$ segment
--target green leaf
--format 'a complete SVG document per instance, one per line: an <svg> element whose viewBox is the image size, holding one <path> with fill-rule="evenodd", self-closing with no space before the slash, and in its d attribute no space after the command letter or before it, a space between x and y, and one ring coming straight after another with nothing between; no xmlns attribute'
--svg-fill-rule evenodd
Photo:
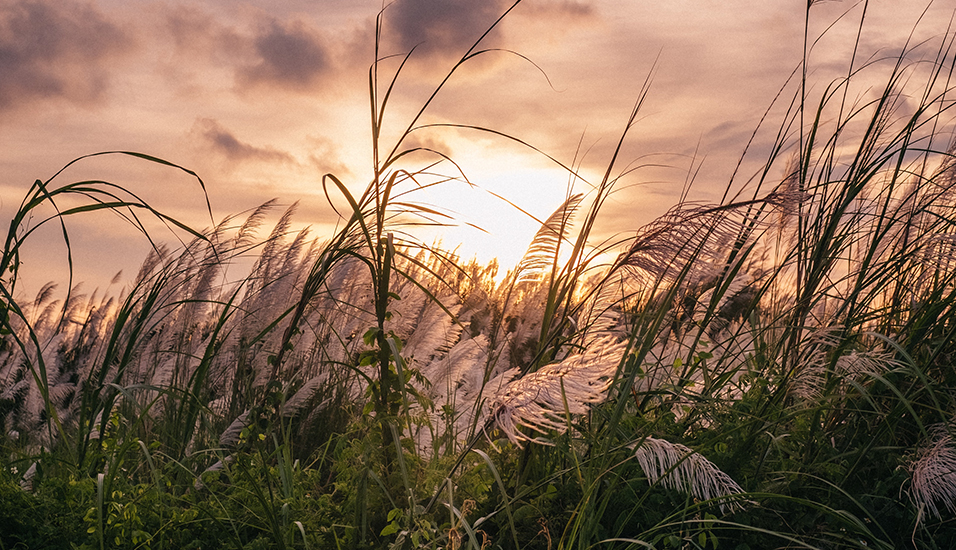
<svg viewBox="0 0 956 550"><path fill-rule="evenodd" d="M372 327L366 331L366 332L363 336L363 340L366 345L370 346L374 345L376 339L379 332L378 327Z"/></svg>

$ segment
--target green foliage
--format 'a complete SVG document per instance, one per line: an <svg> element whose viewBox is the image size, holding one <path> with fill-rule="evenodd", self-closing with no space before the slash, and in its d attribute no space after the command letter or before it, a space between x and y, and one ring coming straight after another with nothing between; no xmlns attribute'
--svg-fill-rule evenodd
<svg viewBox="0 0 956 550"><path fill-rule="evenodd" d="M31 491L26 491L18 484L19 470L13 471L9 466L0 470L0 524L4 525L0 533L0 545L4 548L69 548L71 542L84 540L87 534L83 520L86 508L92 504L95 490L93 480L89 479L79 480L62 476L51 476L38 473L42 478L35 481Z"/></svg>

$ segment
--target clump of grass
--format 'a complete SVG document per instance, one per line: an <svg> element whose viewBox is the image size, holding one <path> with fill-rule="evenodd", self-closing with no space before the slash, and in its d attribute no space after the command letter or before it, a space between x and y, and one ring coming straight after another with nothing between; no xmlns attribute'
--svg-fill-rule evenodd
<svg viewBox="0 0 956 550"><path fill-rule="evenodd" d="M586 196L573 194L543 223L521 263L496 285L495 267L470 264L407 233L409 219L446 222L436 210L414 204L407 192L464 175L434 176L440 166L459 168L441 152L402 147L428 107L462 65L482 54L482 37L464 54L393 145L379 140L391 92L411 54L385 79L386 56L377 51L369 73L374 175L360 195L330 173L322 182L346 201L339 231L324 241L291 229L295 208L288 208L268 234L258 236L273 202L205 231L186 229L115 185L103 182L35 183L12 225L0 263L6 277L0 281L0 414L3 480L28 500L58 486L85 509L72 517L90 537L77 546L96 548L123 536L153 547L181 547L195 529L204 543L277 547L581 547L944 547L952 541L951 439L933 426L948 425L956 411L952 372L956 270L951 263L956 167L948 137L953 58L948 34L932 59L855 62L813 102L805 76L798 81L771 155L743 193L732 180L721 204L682 202L623 241L593 245L593 234L608 196L629 171L616 175L619 153L649 90L644 86L601 179ZM98 209L117 209L139 228L136 210L153 213L192 237L179 251L157 245L123 297L84 296L71 285L59 303L48 286L29 305L14 296L21 243L31 234L30 213L72 194L90 202L43 217L42 224ZM885 87L865 103L850 103L853 83L885 68ZM249 275L231 281L222 274L231 260L253 258ZM19 534L0 540L10 547L28 541ZM616 260L598 263L611 250Z"/></svg>

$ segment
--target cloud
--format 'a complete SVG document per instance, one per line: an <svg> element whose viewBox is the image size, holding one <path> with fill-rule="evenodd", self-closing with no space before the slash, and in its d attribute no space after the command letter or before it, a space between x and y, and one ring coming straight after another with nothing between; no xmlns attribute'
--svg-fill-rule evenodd
<svg viewBox="0 0 956 550"><path fill-rule="evenodd" d="M259 161L285 163L291 163L295 162L290 154L268 147L258 147L241 141L232 133L215 120L207 118L197 119L192 131L198 135L207 145L230 161L239 162L250 160Z"/></svg>
<svg viewBox="0 0 956 550"><path fill-rule="evenodd" d="M298 90L305 90L314 87L332 67L332 59L324 40L318 32L300 21L284 23L276 20L271 20L260 28L251 39L254 51L252 63L238 69L237 79L240 86L245 88L263 85Z"/></svg>
<svg viewBox="0 0 956 550"><path fill-rule="evenodd" d="M252 97L257 100L263 97L255 93L280 91L310 94L329 89L331 81L340 84L343 73L347 73L360 58L362 64L369 63L371 47L365 47L374 33L366 28L353 29L352 34L337 32L334 41L319 17L312 19L306 14L290 15L268 13L257 8L243 7L214 11L208 6L164 3L155 6L160 15L159 36L155 37L156 43L169 43L175 53L164 69L170 75L185 76L185 81L175 83L193 94L205 87L224 85L248 99Z"/></svg>
<svg viewBox="0 0 956 550"><path fill-rule="evenodd" d="M399 0L386 13L386 26L402 51L407 52L417 46L416 52L431 56L461 55L496 19L504 10L504 3L500 0L475 1L471 0Z"/></svg>
<svg viewBox="0 0 956 550"><path fill-rule="evenodd" d="M159 7L162 11L162 24L158 27L165 37L171 38L178 54L188 57L207 57L216 64L231 63L236 55L245 55L252 49L247 46L248 41L235 29L220 22L213 14L193 5L175 5L169 6L164 4Z"/></svg>
<svg viewBox="0 0 956 550"><path fill-rule="evenodd" d="M414 48L417 55L435 58L448 58L461 56L513 3L507 0L398 0L386 10L384 32L390 43L394 43L400 52L409 52ZM543 0L520 7L504 21L503 28L506 35L524 33L529 23L545 25L551 35L558 35L584 20L596 18L596 11L593 6L579 0ZM513 27L513 20L521 21L521 27Z"/></svg>
<svg viewBox="0 0 956 550"><path fill-rule="evenodd" d="M422 149L433 152L433 153L420 153L429 157L434 153L440 154L452 158L454 157L454 152L448 142L442 137L440 129L438 132L429 132L425 130L410 133L402 142L402 150Z"/></svg>
<svg viewBox="0 0 956 550"><path fill-rule="evenodd" d="M11 110L22 104L39 99L60 98L77 103L89 103L100 99L107 87L109 78L108 63L129 50L132 40L123 30L90 5L69 1L16 0L0 7L0 82L0 111Z"/></svg>
<svg viewBox="0 0 956 550"><path fill-rule="evenodd" d="M523 13L526 15L532 15L536 18L561 19L580 19L589 18L596 15L596 11L593 5L574 0L555 0L549 1L531 3L524 7Z"/></svg>
<svg viewBox="0 0 956 550"><path fill-rule="evenodd" d="M310 150L309 159L309 166L317 173L323 175L328 174L332 174L341 179L353 177L354 175L353 171L342 161L339 148L334 141L322 136L310 136L307 141Z"/></svg>

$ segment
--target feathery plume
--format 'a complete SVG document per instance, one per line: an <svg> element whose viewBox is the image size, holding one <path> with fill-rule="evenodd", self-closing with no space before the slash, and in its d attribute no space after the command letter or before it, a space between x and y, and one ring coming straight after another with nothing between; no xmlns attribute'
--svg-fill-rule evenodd
<svg viewBox="0 0 956 550"><path fill-rule="evenodd" d="M234 447L238 444L241 433L249 424L249 417L250 411L246 410L235 419L224 431L219 438L220 445L225 448L230 448Z"/></svg>
<svg viewBox="0 0 956 550"><path fill-rule="evenodd" d="M941 518L938 503L951 513L956 511L956 448L952 437L943 426L935 426L931 431L933 436L930 444L919 450L917 457L908 467L911 475L910 485L908 491L910 498L917 506L920 521L925 509L932 517Z"/></svg>
<svg viewBox="0 0 956 550"><path fill-rule="evenodd" d="M577 316L577 325L581 333L581 340L584 347L589 347L601 338L613 334L618 334L623 337L625 333L622 322L624 318L621 311L621 305L624 301L627 293L625 289L626 282L622 277L622 272L612 272L607 279L602 282L590 281L591 285L600 284L597 291L590 295L583 304Z"/></svg>
<svg viewBox="0 0 956 550"><path fill-rule="evenodd" d="M825 387L828 373L840 378L840 385L836 391L843 391L849 381L854 380L860 381L868 377L880 375L901 366L892 353L879 350L852 350L833 359L832 353L840 344L840 334L844 329L840 326L826 326L816 329L806 340L799 367L795 372L791 384L791 394L799 398L809 400L822 397Z"/></svg>
<svg viewBox="0 0 956 550"><path fill-rule="evenodd" d="M490 401L490 416L510 441L518 445L533 438L520 432L518 428L523 426L541 434L550 429L562 433L567 427L563 419L566 411L572 415L586 414L589 405L603 401L612 382L622 354L626 348L626 342L615 342L609 338L595 344L585 352L570 357L561 362L549 365L503 386Z"/></svg>
<svg viewBox="0 0 956 550"><path fill-rule="evenodd" d="M33 489L33 482L37 469L37 462L33 462L29 467L24 473L19 483L20 487L25 491L31 492Z"/></svg>
<svg viewBox="0 0 956 550"><path fill-rule="evenodd" d="M310 379L297 391L288 398L284 404L281 411L282 416L287 418L297 416L305 406L311 400L326 381L328 377L327 373L323 373ZM312 410L324 408L324 405L328 403L328 398Z"/></svg>
<svg viewBox="0 0 956 550"><path fill-rule="evenodd" d="M739 234L743 223L730 214L736 213L730 208L695 206L682 203L640 229L629 249L618 258L617 264L635 270L635 274L641 274L650 281L658 279L674 283L680 278L682 266L692 266L692 271L686 275L692 283L716 275L718 259L710 253L724 250Z"/></svg>
<svg viewBox="0 0 956 550"><path fill-rule="evenodd" d="M572 219L583 198L583 194L577 194L570 197L544 222L532 241L527 251L515 270L515 276L518 284L539 280L545 273L550 273L560 248L561 243L572 228Z"/></svg>
<svg viewBox="0 0 956 550"><path fill-rule="evenodd" d="M253 245L256 232L263 222L268 212L277 204L277 199L273 198L259 206L249 215L238 231L235 238L236 246L242 247Z"/></svg>
<svg viewBox="0 0 956 550"><path fill-rule="evenodd" d="M729 476L700 454L683 445L649 437L646 437L635 450L635 457L651 484L660 482L664 487L686 493L701 501L706 501L717 498L723 499L732 495L743 493L743 489ZM732 510L736 507L740 507L740 503L735 501L722 501L720 505L721 511Z"/></svg>
<svg viewBox="0 0 956 550"><path fill-rule="evenodd" d="M681 203L673 207L663 215L639 229L630 246L615 262L615 267L626 267L638 276L652 282L658 280L670 283L683 282L692 285L716 276L725 266L729 258L727 252L744 241L752 238L753 230L767 227L766 214L771 211L787 210L806 199L808 195L789 189L782 189L757 199L719 205L708 205Z"/></svg>

